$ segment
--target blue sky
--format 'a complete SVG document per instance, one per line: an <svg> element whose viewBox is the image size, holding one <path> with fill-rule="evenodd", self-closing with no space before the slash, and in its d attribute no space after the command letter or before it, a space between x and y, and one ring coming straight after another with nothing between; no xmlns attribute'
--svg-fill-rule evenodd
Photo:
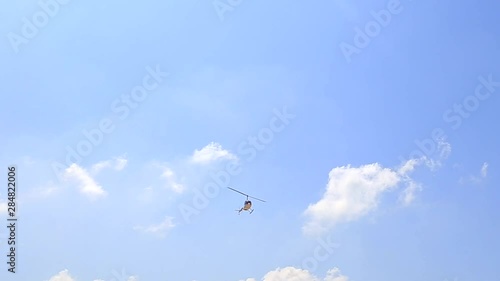
<svg viewBox="0 0 500 281"><path fill-rule="evenodd" d="M0 272L1 280L84 281L88 280L265 281L292 280L304 281L499 280L495 261L500 260L498 188L498 137L496 123L500 101L500 31L497 2L465 3L453 1L322 1L313 3L282 1L179 1L130 3L125 2L57 1L22 1L3 3L1 52L0 159L1 166L17 165L17 273L11 274L5 261ZM254 201L254 213L236 213L246 198L225 188L229 185L268 202ZM7 224L7 186L0 190L0 218ZM1 255L6 262L8 229L0 228ZM46 24L31 31L23 18L40 23L48 12Z"/></svg>

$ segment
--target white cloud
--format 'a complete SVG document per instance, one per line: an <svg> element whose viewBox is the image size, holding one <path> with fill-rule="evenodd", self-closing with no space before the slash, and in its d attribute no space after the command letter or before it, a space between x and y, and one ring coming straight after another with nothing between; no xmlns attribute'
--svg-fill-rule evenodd
<svg viewBox="0 0 500 281"><path fill-rule="evenodd" d="M275 270L268 272L262 279L262 281L349 281L348 277L341 274L340 270L338 268L334 268L328 271L325 278L321 279L313 275L307 270L297 268L293 267L286 267L284 268L278 268ZM245 281L257 281L253 278L249 278ZM239 281L244 281L243 279Z"/></svg>
<svg viewBox="0 0 500 281"><path fill-rule="evenodd" d="M308 206L304 213L308 220L302 229L304 233L310 235L319 235L340 223L356 220L366 215L374 210L378 207L380 196L384 193L397 188L400 184L404 183L406 187L400 195L399 199L402 204L407 205L411 204L414 200L417 192L422 191L422 186L408 176L412 172L419 166L423 164L433 171L442 166L442 161L448 158L451 152L451 145L443 139L437 140L437 156L432 158L423 155L421 158L411 159L405 162L397 169L383 168L380 164L376 163L365 165L359 167L343 166L332 169L329 174L329 181L327 185L326 190L321 199L317 202Z"/></svg>
<svg viewBox="0 0 500 281"><path fill-rule="evenodd" d="M404 205L408 205L412 203L416 196L415 194L423 189L421 184L416 183L406 175L414 171L417 166L424 164L430 169L434 171L439 168L444 164L442 162L448 158L451 153L451 144L447 142L442 138L437 141L437 157L431 158L424 156L418 159L410 159L399 168L398 172L408 184L406 189L400 194L400 200Z"/></svg>
<svg viewBox="0 0 500 281"><path fill-rule="evenodd" d="M216 165L223 165L230 161L238 162L239 158L227 150L223 149L221 145L215 142L210 142L209 144L200 149L195 149L192 154L185 155L173 161L168 162L163 162L153 161L149 163L147 173L154 177L156 173L160 170L160 181L153 183L149 183L158 191L156 187L160 185L175 193L180 194L189 189L205 184L207 180L212 180L210 176L214 169L221 168Z"/></svg>
<svg viewBox="0 0 500 281"><path fill-rule="evenodd" d="M212 169L216 168L216 165L225 163L227 161L238 161L238 157L227 150L223 149L221 145L215 142L212 142L200 149L195 149L191 155L187 155L171 162L165 163L154 161L148 165L154 172L148 171L148 173L157 173L156 170L160 170L160 178L162 182L151 184L155 187L158 185L162 185L167 189L175 193L180 194L193 187L205 184Z"/></svg>
<svg viewBox="0 0 500 281"><path fill-rule="evenodd" d="M451 153L452 147L451 149L451 144L447 142L442 138L437 141L437 155L439 155L435 158L426 157L426 156L422 157L419 161L423 161L431 170L435 170L443 165L443 161L447 159Z"/></svg>
<svg viewBox="0 0 500 281"><path fill-rule="evenodd" d="M64 176L66 180L77 182L80 192L89 198L93 200L106 196L108 194L103 189L90 175L85 169L74 163L65 170Z"/></svg>
<svg viewBox="0 0 500 281"><path fill-rule="evenodd" d="M439 158L443 160L447 159L451 153L452 148L450 143L445 141L445 139L440 139L438 142L438 144Z"/></svg>
<svg viewBox="0 0 500 281"><path fill-rule="evenodd" d="M138 277L134 276L130 276L124 281L139 281ZM93 281L105 281L107 280L99 279L97 279L95 280ZM125 279L118 279L118 280L114 278L111 280L115 280L120 281Z"/></svg>
<svg viewBox="0 0 500 281"><path fill-rule="evenodd" d="M102 186L98 184L94 177L103 170L107 168L119 171L123 170L126 167L128 160L123 157L116 157L111 160L101 161L91 166L88 170L74 163L62 171L62 178L64 182L76 183L77 187L81 193L91 199L101 198L107 195L107 193ZM53 195L62 190L63 185L55 184L52 180L43 185L30 190L28 196L36 198L45 198Z"/></svg>
<svg viewBox="0 0 500 281"><path fill-rule="evenodd" d="M488 163L485 162L482 167L481 170L481 177L485 178L487 175L488 167Z"/></svg>
<svg viewBox="0 0 500 281"><path fill-rule="evenodd" d="M402 164L400 168L396 170L384 168L378 163L369 164L358 167L344 166L335 168L331 170L325 193L319 201L308 206L304 213L308 220L303 228L304 233L308 235L319 235L340 223L352 221L361 218L377 208L379 202L380 196L384 193L394 189L401 183L406 183L407 187L401 199L406 205L412 202L417 191L421 189L421 186L412 180L408 175L419 164L418 160L413 159Z"/></svg>
<svg viewBox="0 0 500 281"><path fill-rule="evenodd" d="M400 168L398 169L398 173L401 175L405 175L410 173L413 172L416 167L417 166L421 164L421 160L417 159L411 159L406 162L402 164Z"/></svg>
<svg viewBox="0 0 500 281"><path fill-rule="evenodd" d="M327 272L327 276L325 277L324 281L347 281L350 279L346 276L341 274L341 272L339 268L333 268Z"/></svg>
<svg viewBox="0 0 500 281"><path fill-rule="evenodd" d="M402 192L400 196L400 200L404 205L408 205L412 203L414 200L417 192L422 190L422 186L419 184L413 181L409 181L407 188Z"/></svg>
<svg viewBox="0 0 500 281"><path fill-rule="evenodd" d="M66 269L53 276L48 280L50 281L76 281L74 278L69 275L69 271Z"/></svg>
<svg viewBox="0 0 500 281"><path fill-rule="evenodd" d="M175 225L173 222L173 218L167 216L161 223L148 226L147 227L139 226L134 227L134 230L136 230L140 231L144 233L152 234L161 238L164 238L166 235Z"/></svg>
<svg viewBox="0 0 500 281"><path fill-rule="evenodd" d="M476 184L478 184L482 182L487 176L489 164L486 161L481 167L479 176L471 175L467 178L462 177L459 179L459 183L461 184L465 184L466 182L470 182Z"/></svg>
<svg viewBox="0 0 500 281"><path fill-rule="evenodd" d="M179 195L186 191L194 177L198 175L197 173L190 177L190 171L186 164L186 158L173 162L167 162L151 161L145 165L142 176L144 177L144 182L148 185L141 187L138 191L138 195L137 200L144 202L142 203L155 201L159 195L166 193L168 197Z"/></svg>
<svg viewBox="0 0 500 281"><path fill-rule="evenodd" d="M349 165L335 168L329 173L329 181L325 192L322 198L314 204L308 206L304 213L310 219L303 228L305 234L320 234L338 223L355 220L371 211L377 207L379 196L384 192L396 186L401 181L401 176L393 170L381 167L378 163L374 163L356 168Z"/></svg>
<svg viewBox="0 0 500 281"><path fill-rule="evenodd" d="M45 198L49 196L53 195L61 189L52 181L49 181L49 182L43 185L33 189L33 190L29 192L28 196L38 198Z"/></svg>
<svg viewBox="0 0 500 281"><path fill-rule="evenodd" d="M292 267L286 267L284 268L279 268L273 271L268 272L263 279L265 281L314 281L319 280L314 276L307 270L300 269Z"/></svg>
<svg viewBox="0 0 500 281"><path fill-rule="evenodd" d="M214 162L218 160L238 160L237 156L233 154L227 150L223 149L221 145L215 142L211 142L200 150L195 150L191 158L191 161L198 164L208 164Z"/></svg>
<svg viewBox="0 0 500 281"><path fill-rule="evenodd" d="M173 191L177 193L182 193L184 190L185 189L183 185L176 180L176 176L172 169L171 169L167 167L163 166L163 171L161 175L161 177L165 178L167 182L167 187Z"/></svg>
<svg viewBox="0 0 500 281"><path fill-rule="evenodd" d="M128 162L127 158L121 157L117 157L111 160L102 161L95 164L91 167L91 170L92 174L96 174L100 172L102 170L106 168L110 168L119 171L123 170L126 166Z"/></svg>
<svg viewBox="0 0 500 281"><path fill-rule="evenodd" d="M57 274L51 277L48 281L78 281L71 276L70 276L69 272L66 268L65 270L63 270ZM138 281L137 277L135 276L130 276L125 280L128 281ZM106 280L100 279L96 279L93 281L104 281ZM126 279L122 279L120 280L124 280Z"/></svg>
<svg viewBox="0 0 500 281"><path fill-rule="evenodd" d="M422 190L422 185L416 182L408 176L416 169L415 168L425 162L425 158L420 159L411 159L401 165L402 166L398 169L398 173L401 181L406 182L407 186L399 196L399 200L403 205L408 206L414 201L416 197L416 193Z"/></svg>
<svg viewBox="0 0 500 281"><path fill-rule="evenodd" d="M444 138L442 138L437 140L437 152L433 153L434 157L428 156L430 155L424 156L419 157L421 158L414 158L407 161L403 164L399 170L399 173L404 174L411 172L418 166L425 164L432 172L443 166L443 161L447 159L451 153L452 149L450 143L446 142Z"/></svg>

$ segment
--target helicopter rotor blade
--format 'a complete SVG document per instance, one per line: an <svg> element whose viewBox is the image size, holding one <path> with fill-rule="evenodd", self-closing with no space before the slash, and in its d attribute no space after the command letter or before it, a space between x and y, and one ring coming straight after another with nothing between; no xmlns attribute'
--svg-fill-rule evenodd
<svg viewBox="0 0 500 281"><path fill-rule="evenodd" d="M239 193L248 197L250 197L250 196L244 193L230 187L226 187L234 191Z"/></svg>
<svg viewBox="0 0 500 281"><path fill-rule="evenodd" d="M255 197L249 196L249 195L239 191L230 187L226 187L232 190L248 197L264 202L267 202L263 200Z"/></svg>
<svg viewBox="0 0 500 281"><path fill-rule="evenodd" d="M263 200L255 197L249 196L249 197L263 202L267 202Z"/></svg>

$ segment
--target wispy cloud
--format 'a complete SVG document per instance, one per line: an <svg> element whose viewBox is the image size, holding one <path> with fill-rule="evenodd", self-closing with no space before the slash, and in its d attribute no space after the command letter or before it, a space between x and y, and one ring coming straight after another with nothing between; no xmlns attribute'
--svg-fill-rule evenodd
<svg viewBox="0 0 500 281"><path fill-rule="evenodd" d="M104 197L108 194L91 176L88 171L78 165L74 163L65 170L64 177L66 180L76 182L79 190L82 194L93 200Z"/></svg>
<svg viewBox="0 0 500 281"><path fill-rule="evenodd" d="M341 274L341 272L339 268L333 268L327 272L327 276L325 277L324 281L347 281L350 279L346 276Z"/></svg>
<svg viewBox="0 0 500 281"><path fill-rule="evenodd" d="M169 231L176 226L173 222L173 217L171 217L167 216L162 222L145 227L143 226L138 226L134 227L134 231L135 230L145 233L154 235L161 238L164 238Z"/></svg>
<svg viewBox="0 0 500 281"><path fill-rule="evenodd" d="M210 175L210 171L218 165L224 164L229 161L238 161L238 157L229 151L225 149L219 143L212 142L199 149L194 149L192 153L179 158L178 161L166 163L153 162L150 167L156 171L160 170L159 176L162 181L161 185L174 192L174 193L181 194L191 187L200 185Z"/></svg>
<svg viewBox="0 0 500 281"><path fill-rule="evenodd" d="M285 267L283 268L278 268L274 270L267 273L262 279L262 281L347 281L350 279L346 276L341 274L341 271L336 267L329 270L324 278L319 278L315 276L307 270L302 269L293 267ZM253 277L239 281L257 281Z"/></svg>
<svg viewBox="0 0 500 281"><path fill-rule="evenodd" d="M122 156L99 162L92 165L87 169L75 163L71 164L67 169L62 169L58 175L62 179L61 183L57 184L51 181L30 191L29 195L32 197L43 198L53 195L59 191L68 184L74 184L80 193L92 200L105 197L107 193L101 185L97 181L95 177L100 173L106 169L111 169L117 171L121 171L126 167L128 160Z"/></svg>
<svg viewBox="0 0 500 281"><path fill-rule="evenodd" d="M403 175L409 174L410 173L414 171L417 166L421 164L421 160L417 159L411 159L409 160L401 165L401 166L398 170L398 174Z"/></svg>
<svg viewBox="0 0 500 281"><path fill-rule="evenodd" d="M416 193L422 190L423 189L422 185L413 181L409 181L408 185L407 186L401 194L399 199L403 204L407 206L411 204L415 199L416 197Z"/></svg>
<svg viewBox="0 0 500 281"><path fill-rule="evenodd" d="M77 279L73 278L69 273L69 269L65 269L50 278L49 281L77 281ZM119 273L117 273L113 272L115 276L112 280L123 281L138 281L138 278L135 276L125 276L124 272L123 272L120 277ZM106 280L100 279L94 279L94 281L104 281Z"/></svg>
<svg viewBox="0 0 500 281"><path fill-rule="evenodd" d="M448 158L451 153L452 149L451 144L443 138L437 140L437 152L435 157L424 156L420 158L411 159L401 165L397 172L402 176L403 181L407 182L407 186L404 190L400 195L399 199L402 204L407 206L413 202L416 197L416 193L422 190L423 188L421 184L417 183L407 176L408 174L414 171L418 166L423 165L427 166L431 171L435 171L442 166L444 161Z"/></svg>
<svg viewBox="0 0 500 281"><path fill-rule="evenodd" d="M451 144L448 142L443 138L442 138L437 141L437 156L433 158L425 156L420 159L419 160L426 164L427 167L434 171L439 168L443 166L443 161L447 159L451 153L452 149Z"/></svg>
<svg viewBox="0 0 500 281"><path fill-rule="evenodd" d="M488 168L488 163L485 162L482 167L481 170L481 177L485 178L487 176Z"/></svg>
<svg viewBox="0 0 500 281"><path fill-rule="evenodd" d="M60 190L60 186L59 188L53 181L49 181L49 182L45 184L35 188L33 190L29 192L29 196L31 197L40 198L45 198L49 196L51 196Z"/></svg>
<svg viewBox="0 0 500 281"><path fill-rule="evenodd" d="M168 167L163 167L163 171L161 175L161 177L165 178L167 182L167 188L168 188L177 193L181 193L183 192L185 188L181 183L177 182L176 176L172 169L171 169Z"/></svg>
<svg viewBox="0 0 500 281"><path fill-rule="evenodd" d="M108 168L118 171L119 171L123 170L126 166L128 162L127 158L121 157L116 157L116 158L109 160L99 162L95 164L91 167L91 173L95 175L96 174L100 172L102 170Z"/></svg>
<svg viewBox="0 0 500 281"><path fill-rule="evenodd" d="M483 163L478 176L474 175L470 175L467 177L462 177L459 179L459 183L462 184L464 184L468 182L475 184L479 184L480 183L487 177L489 164L487 162Z"/></svg>

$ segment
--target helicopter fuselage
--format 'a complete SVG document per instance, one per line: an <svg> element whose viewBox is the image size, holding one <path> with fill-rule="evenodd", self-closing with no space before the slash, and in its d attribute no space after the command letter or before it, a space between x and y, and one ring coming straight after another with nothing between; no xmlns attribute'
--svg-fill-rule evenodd
<svg viewBox="0 0 500 281"><path fill-rule="evenodd" d="M247 210L251 209L252 203L251 201L245 201L244 205L243 210Z"/></svg>

